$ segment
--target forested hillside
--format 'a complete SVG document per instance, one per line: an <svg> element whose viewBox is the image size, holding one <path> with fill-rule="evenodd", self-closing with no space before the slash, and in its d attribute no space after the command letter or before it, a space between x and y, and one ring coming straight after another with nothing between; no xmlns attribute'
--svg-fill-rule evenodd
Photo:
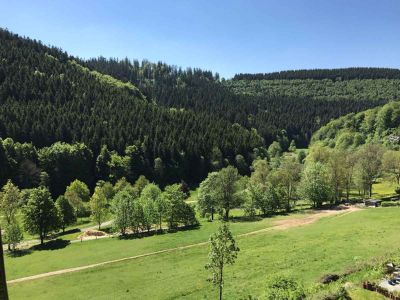
<svg viewBox="0 0 400 300"><path fill-rule="evenodd" d="M327 102L332 101L340 105L342 101L361 102L359 106L378 105L388 101L400 99L400 79L363 79L343 80L337 81L330 79L323 79L319 80L313 79L294 79L292 80L236 80L226 81L225 85L235 93L253 96L267 97L288 97L290 98L297 97L310 100L316 100L319 104L322 100L326 105L331 105ZM333 107L330 114L332 115L336 112ZM360 107L354 107L356 109Z"/></svg>
<svg viewBox="0 0 400 300"><path fill-rule="evenodd" d="M9 137L20 143L31 142L37 148L47 147L59 141L70 143L82 142L87 146L88 170L90 177L99 178L100 174L95 174L95 163L103 145L116 152L113 159L112 153L105 158L111 160L105 165L121 169L121 176L128 174L133 180L141 173L160 182L176 181L182 179L195 182L204 177L211 168L213 162L224 164L224 158L234 162L237 155L249 160L253 149L263 145L263 141L256 133L211 114L159 107L153 102L146 99L134 85L90 70L82 66L61 50L45 46L39 42L17 36L1 29L0 37L0 137L4 139ZM29 160L41 169L47 169L42 163L22 152L22 157L15 159L13 146L1 151L3 160L8 161L8 165L18 164L11 169L15 172L23 161ZM64 154L72 157L78 152L75 148L53 147L48 150L61 165ZM142 165L135 170L129 169L127 156L132 157L132 165ZM1 184L6 177L18 177L22 174L3 174ZM7 168L2 163L1 168L3 173ZM76 178L82 176L77 171ZM58 164L53 160L53 167Z"/></svg>
<svg viewBox="0 0 400 300"><path fill-rule="evenodd" d="M142 174L161 185L182 180L195 185L210 172L232 163L244 174L248 174L253 159L259 155L266 156L266 148L275 140L279 140L283 151L288 148L290 140L294 139L298 148L307 146L313 132L334 118L380 105L399 96L399 82L395 69L349 69L341 72L341 77L353 80L312 79L280 80L221 80L218 74L198 69L182 69L165 64L101 58L86 60L75 58L57 48L45 46L40 42L20 37L5 30L0 30L0 132L3 167L0 178L3 184L7 178L12 178L22 187L29 187L41 180L39 175L46 172L54 183L51 189L54 194L62 193L74 176L88 183L91 188L97 179L116 181L123 176L133 182ZM67 160L70 166L85 166L85 170L73 175L73 170L59 171ZM25 174L36 174L32 180ZM315 76L315 70L311 70L309 77Z"/></svg>
<svg viewBox="0 0 400 300"><path fill-rule="evenodd" d="M297 79L315 79L319 80L324 79L340 80L363 79L400 79L400 69L384 68L370 68L355 67L351 68L327 69L292 70L268 73L264 73L250 74L246 73L236 74L232 80L269 80L286 79L290 80Z"/></svg>
<svg viewBox="0 0 400 300"><path fill-rule="evenodd" d="M324 146L328 146L332 148L345 149L349 149L356 148L365 143L371 143L382 144L391 149L400 150L400 102L391 102L381 107L379 107L355 114L353 113L332 121L318 130L313 136L312 143L320 143Z"/></svg>
<svg viewBox="0 0 400 300"><path fill-rule="evenodd" d="M334 118L344 115L350 112L358 112L384 103L398 94L397 89L399 81L388 87L386 83L382 84L389 91L382 96L376 94L376 88L380 88L381 83L372 81L368 87L369 97L364 96L365 92L355 87L344 87L347 94L349 89L354 97L343 97L339 95L341 88L333 87L326 87L307 85L301 87L301 92L297 89L292 90L292 81L282 81L276 82L272 91L269 87L263 89L263 82L247 87L248 83L234 80L219 80L219 75L197 69L190 69L184 70L162 63L153 64L147 61L107 59L102 57L80 62L91 69L113 76L125 82L130 82L138 86L148 98L163 106L169 107L182 108L200 113L212 114L228 121L238 123L248 129L255 127L268 146L284 128L287 132L289 139L294 139L298 146L306 147L314 131ZM327 99L335 101L329 102L319 101Z"/></svg>

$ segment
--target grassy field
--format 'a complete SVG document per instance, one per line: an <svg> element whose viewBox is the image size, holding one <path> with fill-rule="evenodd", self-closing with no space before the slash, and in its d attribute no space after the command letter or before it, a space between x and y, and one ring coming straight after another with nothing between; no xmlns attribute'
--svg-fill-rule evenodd
<svg viewBox="0 0 400 300"><path fill-rule="evenodd" d="M293 276L308 286L314 285L322 275L329 273L340 273L361 262L397 249L400 242L398 231L400 224L400 208L379 208L362 210L348 214L332 216L321 219L315 223L301 227L284 230L274 230L244 237L238 238L238 245L241 249L236 265L227 267L224 293L227 299L239 299L250 295L257 296L262 294L266 277L275 274L287 274ZM22 283L11 284L9 288L11 299L173 299L177 298L194 299L215 299L217 291L206 281L208 274L203 267L207 260L208 246L201 246L142 258L77 272ZM6 258L6 266L9 279L112 259L205 241L211 232L215 231L217 223L203 222L199 229L132 240L107 239L68 245L58 250L36 251L21 257ZM247 232L271 226L273 219L265 219L257 222L236 222L231 225L234 234ZM362 296L364 291L353 292ZM278 218L291 218L291 216Z"/></svg>

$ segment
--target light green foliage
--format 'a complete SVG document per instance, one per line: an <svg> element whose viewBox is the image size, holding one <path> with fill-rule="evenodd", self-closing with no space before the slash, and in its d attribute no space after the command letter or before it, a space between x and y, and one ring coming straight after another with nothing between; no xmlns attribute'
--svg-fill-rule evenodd
<svg viewBox="0 0 400 300"><path fill-rule="evenodd" d="M160 194L157 198L155 198L154 208L157 215L159 228L160 232L162 229L162 219L164 218L164 214L167 212L168 206L168 205L164 197Z"/></svg>
<svg viewBox="0 0 400 300"><path fill-rule="evenodd" d="M106 198L108 202L111 202L115 194L114 188L112 184L109 182L100 181L95 185L99 186L102 192Z"/></svg>
<svg viewBox="0 0 400 300"><path fill-rule="evenodd" d="M135 201L134 197L130 194L128 190L122 190L115 195L112 201L112 211L114 215L114 219L113 224L121 233L121 234L125 235L127 229L132 225L133 209L133 202Z"/></svg>
<svg viewBox="0 0 400 300"><path fill-rule="evenodd" d="M224 284L224 268L226 265L230 265L234 264L238 254L239 250L234 239L227 223L222 223L217 232L210 236L210 249L208 257L208 262L206 265L206 269L210 270L212 277L212 284L219 286L219 299L222 300L222 291Z"/></svg>
<svg viewBox="0 0 400 300"><path fill-rule="evenodd" d="M268 162L264 159L258 159L253 161L252 167L253 171L251 175L251 181L259 184L264 185L266 184L268 179L269 169Z"/></svg>
<svg viewBox="0 0 400 300"><path fill-rule="evenodd" d="M131 193L133 193L137 195L138 197L138 191L134 190L131 184L127 181L125 177L123 177L116 182L114 186L114 194L116 194L121 191L127 189L129 189Z"/></svg>
<svg viewBox="0 0 400 300"><path fill-rule="evenodd" d="M134 190L135 188L139 194L140 195L145 187L150 183L148 179L145 176L141 175L136 181L133 186Z"/></svg>
<svg viewBox="0 0 400 300"><path fill-rule="evenodd" d="M222 200L220 199L221 195L218 191L218 176L219 176L217 172L212 172L208 174L206 179L200 183L200 186L198 192L197 203L197 207L202 217L209 213L211 220L214 220L214 215L218 210L218 203Z"/></svg>
<svg viewBox="0 0 400 300"><path fill-rule="evenodd" d="M274 169L270 176L269 180L274 186L276 197L280 198L278 200L279 206L283 206L287 212L291 210L292 203L295 204L297 187L301 179L301 175L303 170L303 166L299 163L292 157L285 157L281 159L281 162L278 168Z"/></svg>
<svg viewBox="0 0 400 300"><path fill-rule="evenodd" d="M263 197L264 193L260 192L260 191L256 185L251 185L253 184L249 183L249 186L247 190L246 189L245 200L243 206L244 214L251 219L255 217L257 213L258 203L258 199Z"/></svg>
<svg viewBox="0 0 400 300"><path fill-rule="evenodd" d="M282 149L280 144L276 141L274 141L268 148L268 152L270 159L278 157L282 154Z"/></svg>
<svg viewBox="0 0 400 300"><path fill-rule="evenodd" d="M372 186L375 180L380 173L381 169L382 161L383 149L379 145L371 144L366 144L357 151L356 155L357 159L356 170L356 179L360 189L361 187L366 195L367 193L370 198L372 195Z"/></svg>
<svg viewBox="0 0 400 300"><path fill-rule="evenodd" d="M14 222L7 225L6 226L4 230L4 242L8 244L11 251L15 251L17 244L20 243L23 239L23 233L18 221L14 221Z"/></svg>
<svg viewBox="0 0 400 300"><path fill-rule="evenodd" d="M121 156L116 153L112 153L108 165L110 174L109 177L110 181L114 183L118 181L118 180L122 178L127 177L130 175L130 157L128 156Z"/></svg>
<svg viewBox="0 0 400 300"><path fill-rule="evenodd" d="M288 150L290 152L296 152L296 144L294 140L291 140Z"/></svg>
<svg viewBox="0 0 400 300"><path fill-rule="evenodd" d="M57 198L56 202L56 206L59 217L61 230L62 229L64 231L66 227L75 223L77 219L76 214L73 207L70 203L66 197L61 195Z"/></svg>
<svg viewBox="0 0 400 300"><path fill-rule="evenodd" d="M186 225L184 226L194 225L198 223L195 217L195 213L193 208L189 204L185 203L185 194L183 193L179 184L172 184L174 185L167 186L161 196L163 197L166 205L166 209L164 215L170 229L176 229L180 223Z"/></svg>
<svg viewBox="0 0 400 300"><path fill-rule="evenodd" d="M399 150L399 142L397 139L400 134L400 102L391 102L386 105L355 114L350 114L332 121L318 130L313 136L312 143L322 142L323 145L342 149L357 148L363 144L372 142L382 144L390 148Z"/></svg>
<svg viewBox="0 0 400 300"><path fill-rule="evenodd" d="M74 60L69 60L68 63L76 67L82 71L89 73L95 77L99 81L108 85L114 86L114 87L123 89L125 88L130 90L136 94L141 96L144 97L136 86L129 82L123 82L114 78L115 77L109 76L110 75L100 73L96 71L92 71L89 69L81 65Z"/></svg>
<svg viewBox="0 0 400 300"><path fill-rule="evenodd" d="M44 239L50 231L55 230L59 228L59 222L57 210L52 199L49 191L43 187L39 187L41 188L32 189L29 194L29 199L23 210L24 218L24 226L26 231L31 234L38 234L43 245Z"/></svg>
<svg viewBox="0 0 400 300"><path fill-rule="evenodd" d="M89 201L90 197L90 192L87 186L84 182L81 181L76 179L67 187L64 195L65 197L74 208L76 212L78 217L86 216L88 213L87 205L85 203Z"/></svg>
<svg viewBox="0 0 400 300"><path fill-rule="evenodd" d="M267 280L266 289L265 294L260 298L263 300L302 300L306 298L306 294L303 285L292 278L285 276L279 275L277 276L273 276Z"/></svg>
<svg viewBox="0 0 400 300"><path fill-rule="evenodd" d="M396 184L400 184L400 153L399 151L395 151L389 150L384 153L382 159L382 167L385 172L391 177Z"/></svg>
<svg viewBox="0 0 400 300"><path fill-rule="evenodd" d="M140 198L139 200L143 208L143 227L149 231L152 225L158 223L159 218L158 207L158 201L161 196L161 191L157 185L153 184L148 184L143 187Z"/></svg>
<svg viewBox="0 0 400 300"><path fill-rule="evenodd" d="M8 180L6 184L2 188L0 195L0 213L4 218L7 225L11 224L15 218L16 213L18 208L20 207L22 198L21 193L17 186L14 185L11 180Z"/></svg>
<svg viewBox="0 0 400 300"><path fill-rule="evenodd" d="M310 201L314 207L320 207L323 203L331 200L332 194L332 189L328 170L326 166L319 162L315 163L308 163L304 171L302 180L301 180L299 188L300 192L304 199Z"/></svg>
<svg viewBox="0 0 400 300"><path fill-rule="evenodd" d="M100 230L102 222L104 222L109 214L107 200L105 196L102 192L100 187L96 187L94 192L90 200L91 216L98 226L99 231Z"/></svg>
<svg viewBox="0 0 400 300"><path fill-rule="evenodd" d="M220 202L219 207L224 210L224 216L225 220L229 220L229 214L230 210L236 207L239 207L243 200L239 184L240 175L238 173L237 169L231 166L221 169L218 173L217 184L218 192L220 195Z"/></svg>

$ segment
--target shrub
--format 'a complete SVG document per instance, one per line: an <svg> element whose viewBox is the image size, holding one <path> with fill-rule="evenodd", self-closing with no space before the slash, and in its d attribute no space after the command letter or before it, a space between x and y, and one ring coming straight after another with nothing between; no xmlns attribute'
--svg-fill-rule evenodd
<svg viewBox="0 0 400 300"><path fill-rule="evenodd" d="M399 195L400 195L400 186L399 186L395 188L395 193Z"/></svg>
<svg viewBox="0 0 400 300"><path fill-rule="evenodd" d="M284 276L276 276L271 278L267 281L267 285L266 290L264 294L260 299L271 300L300 300L305 299L306 295L305 296L305 291L303 285L299 283L292 278Z"/></svg>
<svg viewBox="0 0 400 300"><path fill-rule="evenodd" d="M383 201L382 203L381 201L381 206L384 207L388 207L399 206L400 204L399 202L391 201Z"/></svg>

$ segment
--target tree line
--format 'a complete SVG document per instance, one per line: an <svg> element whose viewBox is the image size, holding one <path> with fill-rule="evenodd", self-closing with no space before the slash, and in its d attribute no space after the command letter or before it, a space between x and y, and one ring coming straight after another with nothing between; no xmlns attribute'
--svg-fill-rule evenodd
<svg viewBox="0 0 400 300"><path fill-rule="evenodd" d="M324 79L341 80L364 79L400 79L400 70L392 68L356 67L352 67L348 68L328 69L310 69L292 70L268 73L259 73L255 74L243 73L236 74L233 78L233 80L282 80L305 79L313 79L320 80Z"/></svg>
<svg viewBox="0 0 400 300"><path fill-rule="evenodd" d="M114 230L119 232L123 235L130 233L136 234L144 232L165 230L164 223L169 230L175 230L182 226L194 226L198 224L195 214L194 208L185 202L188 190L180 184L167 185L163 191L155 184L149 181L142 175L132 186L124 177L113 185L109 182L101 181L97 182L95 190L91 194L85 183L75 180L68 186L65 193L54 199L47 186L43 185L35 188L20 190L10 179L2 188L0 194L0 214L3 218L4 239L11 251L15 250L16 245L23 240L23 231L39 236L41 245L50 234L60 230L64 232L66 228L75 224L78 218L90 216L100 230L103 222L112 219Z"/></svg>
<svg viewBox="0 0 400 300"><path fill-rule="evenodd" d="M318 208L325 204L335 205L344 201L350 202L354 199L372 198L373 186L377 179L383 177L388 179L400 186L400 152L387 149L379 145L370 143L362 146L357 149L333 149L319 145L314 145L307 156L299 151L297 155L278 152L270 146L269 151L277 154L268 159L258 159L253 162L251 176L240 176L236 168L229 166L217 172L213 172L200 184L198 196L198 208L200 215L212 221L217 213L223 220L229 220L230 211L235 208L241 208L248 217L253 218L258 215L267 216L279 211L291 211L299 199L308 201L313 207Z"/></svg>

